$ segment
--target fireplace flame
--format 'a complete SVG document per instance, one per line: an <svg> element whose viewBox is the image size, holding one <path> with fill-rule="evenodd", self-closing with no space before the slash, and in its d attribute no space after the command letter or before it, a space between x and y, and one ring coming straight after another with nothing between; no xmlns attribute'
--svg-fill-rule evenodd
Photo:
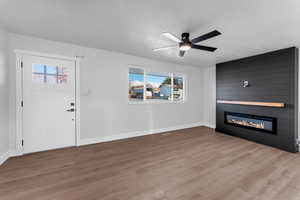
<svg viewBox="0 0 300 200"><path fill-rule="evenodd" d="M265 124L263 122L257 123L249 121L243 120L229 119L228 122L231 123L245 126L252 127L256 128L263 129L265 128Z"/></svg>

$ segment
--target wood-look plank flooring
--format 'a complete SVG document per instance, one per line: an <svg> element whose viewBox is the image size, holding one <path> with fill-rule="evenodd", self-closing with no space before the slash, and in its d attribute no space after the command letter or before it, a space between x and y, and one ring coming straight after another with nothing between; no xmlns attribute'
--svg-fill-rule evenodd
<svg viewBox="0 0 300 200"><path fill-rule="evenodd" d="M20 157L10 159L0 167L0 200L7 200L122 200L300 200L300 159L299 154L293 154L241 139L221 134L215 134L213 129L198 127L161 134L152 135L92 145L31 154Z"/></svg>

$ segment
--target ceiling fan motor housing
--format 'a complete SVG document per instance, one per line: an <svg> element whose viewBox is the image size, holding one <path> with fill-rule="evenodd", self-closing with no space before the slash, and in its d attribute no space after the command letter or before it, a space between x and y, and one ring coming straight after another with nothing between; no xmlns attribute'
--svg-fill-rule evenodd
<svg viewBox="0 0 300 200"><path fill-rule="evenodd" d="M179 46L181 50L187 50L191 48L192 44L190 40L189 39L189 33L182 33L182 41L183 42L179 43Z"/></svg>
<svg viewBox="0 0 300 200"><path fill-rule="evenodd" d="M189 33L182 33L181 37L182 35L182 41L185 42L190 42L189 37Z"/></svg>

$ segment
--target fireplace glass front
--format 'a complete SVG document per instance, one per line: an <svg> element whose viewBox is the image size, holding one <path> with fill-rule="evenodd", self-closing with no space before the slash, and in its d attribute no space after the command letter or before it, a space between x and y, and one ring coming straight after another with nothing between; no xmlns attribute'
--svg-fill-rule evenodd
<svg viewBox="0 0 300 200"><path fill-rule="evenodd" d="M241 113L228 112L224 112L224 120L226 124L234 126L247 128L249 129L253 129L273 134L276 134L276 129L277 123L276 119L277 118L254 115L247 114Z"/></svg>

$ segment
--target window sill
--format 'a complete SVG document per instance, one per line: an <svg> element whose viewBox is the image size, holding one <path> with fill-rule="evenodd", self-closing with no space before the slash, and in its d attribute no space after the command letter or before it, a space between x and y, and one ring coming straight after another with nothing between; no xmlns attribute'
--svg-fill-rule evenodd
<svg viewBox="0 0 300 200"><path fill-rule="evenodd" d="M144 101L128 101L128 104L132 105L141 104L179 104L187 102L185 100L179 101L172 101L164 100L166 101L160 100L148 100Z"/></svg>

